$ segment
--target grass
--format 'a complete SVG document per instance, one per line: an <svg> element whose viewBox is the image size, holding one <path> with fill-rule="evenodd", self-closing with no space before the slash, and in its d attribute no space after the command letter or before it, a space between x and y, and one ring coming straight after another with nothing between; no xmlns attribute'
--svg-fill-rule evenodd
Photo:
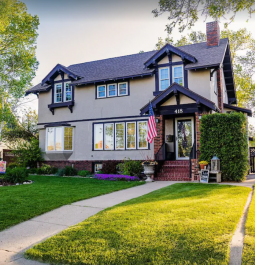
<svg viewBox="0 0 255 265"><path fill-rule="evenodd" d="M253 198L249 208L247 219L245 227L245 235L243 253L242 260L242 264L255 264L255 201L254 197L255 195L253 195Z"/></svg>
<svg viewBox="0 0 255 265"><path fill-rule="evenodd" d="M143 182L106 181L93 179L75 178L68 178L48 176L30 176L29 179L34 180L33 184L28 185L12 186L0 187L0 231L11 226L59 207L77 201L89 198L119 190L143 184Z"/></svg>
<svg viewBox="0 0 255 265"><path fill-rule="evenodd" d="M33 247L26 252L26 257L55 264L114 264L118 265L131 264L155 264L159 265L170 264L228 264L229 254L229 245L232 235L241 216L250 189L245 187L186 183L172 185L105 210L90 218Z"/></svg>

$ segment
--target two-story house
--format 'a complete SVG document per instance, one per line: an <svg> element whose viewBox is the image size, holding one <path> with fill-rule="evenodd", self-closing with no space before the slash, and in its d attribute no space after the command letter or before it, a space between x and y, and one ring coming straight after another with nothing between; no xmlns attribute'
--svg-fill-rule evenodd
<svg viewBox="0 0 255 265"><path fill-rule="evenodd" d="M41 149L45 152L45 159L48 164L60 167L73 164L77 169L86 169L92 171L97 171L104 161L111 160L121 161L125 158L136 160L142 160L147 157L161 161L161 168L157 175L157 179L168 180L191 180L191 163L192 165L192 179L196 178L199 152L199 125L201 115L218 112L239 111L251 116L251 110L236 107L237 100L231 58L230 48L228 39L220 39L220 30L217 22L211 22L206 24L207 36L207 42L186 45L178 48L168 44L159 50L96 61L81 63L66 67L58 63L39 84L27 91L27 94L33 93L38 95L39 99L38 127L40 131L39 136ZM146 142L149 100L151 101L156 117L158 135L152 144Z"/></svg>

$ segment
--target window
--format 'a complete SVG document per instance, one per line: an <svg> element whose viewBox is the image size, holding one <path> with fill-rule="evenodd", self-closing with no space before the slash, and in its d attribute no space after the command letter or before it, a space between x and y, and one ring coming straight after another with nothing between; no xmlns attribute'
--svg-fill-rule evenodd
<svg viewBox="0 0 255 265"><path fill-rule="evenodd" d="M103 124L95 124L94 127L94 149L97 150L103 150Z"/></svg>
<svg viewBox="0 0 255 265"><path fill-rule="evenodd" d="M159 88L161 91L164 90L168 87L169 87L170 83L169 74L169 68L167 67L165 68L160 68L159 71L159 76L160 88Z"/></svg>
<svg viewBox="0 0 255 265"><path fill-rule="evenodd" d="M115 126L115 131L116 137L115 135L116 143L115 141L116 150L123 149L125 149L125 123L116 123Z"/></svg>
<svg viewBox="0 0 255 265"><path fill-rule="evenodd" d="M173 82L177 83L181 85L183 85L183 66L174 66L173 69Z"/></svg>
<svg viewBox="0 0 255 265"><path fill-rule="evenodd" d="M103 166L103 164L101 163L95 163L94 166L94 173L97 173L102 170Z"/></svg>
<svg viewBox="0 0 255 265"><path fill-rule="evenodd" d="M122 150L143 149L148 149L149 146L147 142L147 121L128 121L126 122L120 122L98 123L94 124L94 150Z"/></svg>
<svg viewBox="0 0 255 265"><path fill-rule="evenodd" d="M109 85L108 86L108 97L112 97L117 96L117 88L116 84L111 84Z"/></svg>
<svg viewBox="0 0 255 265"><path fill-rule="evenodd" d="M127 149L136 149L136 123L134 122L127 122L126 125L126 143Z"/></svg>
<svg viewBox="0 0 255 265"><path fill-rule="evenodd" d="M127 82L123 83L119 83L118 86L118 94L119 96L123 96L128 94L128 87Z"/></svg>
<svg viewBox="0 0 255 265"><path fill-rule="evenodd" d="M65 102L73 100L72 99L72 87L68 84L70 83L66 83L64 84L65 86L65 91L64 100Z"/></svg>
<svg viewBox="0 0 255 265"><path fill-rule="evenodd" d="M63 102L62 101L62 83L57 83L59 84L55 84L55 103Z"/></svg>
<svg viewBox="0 0 255 265"><path fill-rule="evenodd" d="M111 124L105 124L104 127L104 139L105 137L104 142L104 149L107 150L113 150L114 148L114 125L113 123Z"/></svg>
<svg viewBox="0 0 255 265"><path fill-rule="evenodd" d="M138 122L138 149L146 149L148 148L147 135L147 121L141 121L143 122Z"/></svg>
<svg viewBox="0 0 255 265"><path fill-rule="evenodd" d="M72 151L73 149L73 128L71 127L51 127L46 129L46 151Z"/></svg>
<svg viewBox="0 0 255 265"><path fill-rule="evenodd" d="M106 85L100 85L102 86L98 86L97 89L97 98L105 98L106 96Z"/></svg>

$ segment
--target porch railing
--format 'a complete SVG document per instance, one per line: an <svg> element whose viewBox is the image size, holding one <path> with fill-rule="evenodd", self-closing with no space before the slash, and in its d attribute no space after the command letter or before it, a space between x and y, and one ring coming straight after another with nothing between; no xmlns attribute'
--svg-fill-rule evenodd
<svg viewBox="0 0 255 265"><path fill-rule="evenodd" d="M191 159L196 159L196 155L195 144L195 140L191 149L191 151L189 156L189 160L190 174L190 178L192 178L192 166Z"/></svg>
<svg viewBox="0 0 255 265"><path fill-rule="evenodd" d="M166 159L166 143L164 142L157 153L155 155L155 161L165 161Z"/></svg>

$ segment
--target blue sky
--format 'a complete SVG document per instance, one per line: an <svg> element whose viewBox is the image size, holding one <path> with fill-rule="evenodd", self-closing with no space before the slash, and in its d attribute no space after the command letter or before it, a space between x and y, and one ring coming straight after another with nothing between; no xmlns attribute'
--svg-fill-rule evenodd
<svg viewBox="0 0 255 265"><path fill-rule="evenodd" d="M34 86L40 82L58 62L66 66L77 63L137 53L142 50L146 51L153 50L159 37L166 37L165 26L168 22L166 14L155 19L151 11L158 6L158 0L53 0L22 0L27 6L29 14L38 15L40 22L39 30L38 31L39 35L37 43L37 58L40 64L36 76L33 81ZM248 15L244 12L237 16L236 20L230 25L230 29L237 29L245 27L252 32L255 25L255 16L247 23ZM27 108L30 107L37 110L37 101L36 96L31 95L25 99L29 103L22 105ZM205 22L203 17L196 24L193 30L200 30L205 32ZM181 34L176 30L173 35L177 40ZM224 19L220 26L223 28ZM210 17L207 21L211 21Z"/></svg>

